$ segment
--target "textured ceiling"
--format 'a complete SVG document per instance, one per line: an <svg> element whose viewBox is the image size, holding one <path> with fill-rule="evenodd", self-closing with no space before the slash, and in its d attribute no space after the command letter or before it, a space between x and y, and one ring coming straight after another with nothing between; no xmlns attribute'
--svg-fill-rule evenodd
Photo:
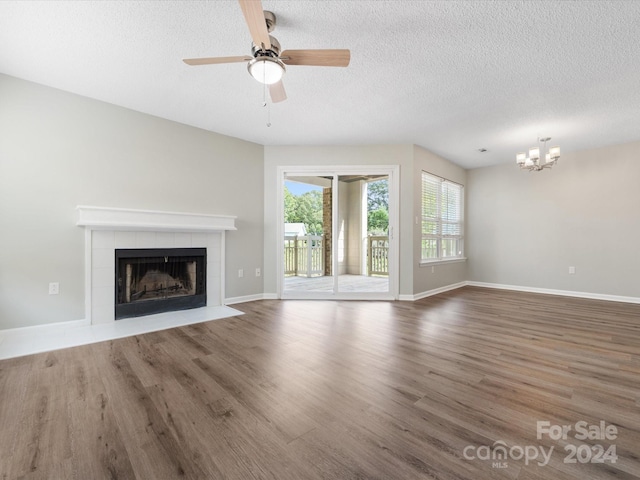
<svg viewBox="0 0 640 480"><path fill-rule="evenodd" d="M353 60L348 68L290 66L284 79L289 100L269 107L272 127L267 127L267 108L262 106L263 88L248 75L244 64L189 67L180 60L188 57L244 55L250 53L250 37L237 1L0 1L0 72L216 132L267 145L324 145L416 143L466 168L514 161L515 153L530 147L538 135L549 136L566 152L640 140L640 1L295 1L263 0L263 7L276 13L279 22L273 34L285 49L316 48L350 48Z"/></svg>

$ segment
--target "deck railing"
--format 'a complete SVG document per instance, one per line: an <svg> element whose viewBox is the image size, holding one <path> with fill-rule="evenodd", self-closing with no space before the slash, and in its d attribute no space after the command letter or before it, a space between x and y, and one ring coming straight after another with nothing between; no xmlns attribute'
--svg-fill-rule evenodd
<svg viewBox="0 0 640 480"><path fill-rule="evenodd" d="M324 273L324 261L323 236L310 235L304 236L285 236L285 275L289 276L293 275L310 277L317 276L322 276Z"/></svg>
<svg viewBox="0 0 640 480"><path fill-rule="evenodd" d="M285 270L285 276L301 276L312 277L324 275L324 236L306 235L307 236L285 236L284 252ZM388 236L367 236L367 275L387 276L389 272L388 263L389 240Z"/></svg>
<svg viewBox="0 0 640 480"><path fill-rule="evenodd" d="M388 261L389 241L388 236L368 236L368 243L367 268L368 276L377 275L388 275L389 271L388 266Z"/></svg>

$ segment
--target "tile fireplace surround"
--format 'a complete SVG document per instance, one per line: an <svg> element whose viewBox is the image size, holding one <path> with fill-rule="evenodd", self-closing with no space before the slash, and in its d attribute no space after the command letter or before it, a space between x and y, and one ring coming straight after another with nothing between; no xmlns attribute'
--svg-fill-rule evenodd
<svg viewBox="0 0 640 480"><path fill-rule="evenodd" d="M115 322L115 249L124 248L186 248L195 247L207 249L207 306L220 306L224 300L225 244L225 231L235 229L235 217L215 215L141 210L88 206L77 206L78 218L77 225L85 228L85 314L92 324L102 324Z"/></svg>

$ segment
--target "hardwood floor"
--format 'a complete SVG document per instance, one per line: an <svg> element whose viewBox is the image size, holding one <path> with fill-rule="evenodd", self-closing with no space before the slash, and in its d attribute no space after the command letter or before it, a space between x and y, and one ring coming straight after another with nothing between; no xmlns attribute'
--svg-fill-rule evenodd
<svg viewBox="0 0 640 480"><path fill-rule="evenodd" d="M0 479L161 479L184 478L221 479L519 479L640 479L640 305L625 304L467 287L415 302L264 301L234 305L246 315L70 349L0 361ZM593 429L602 421L618 430L616 438L577 440L581 420ZM566 439L537 438L538 421L571 426ZM596 444L616 447L617 462L592 463L585 461L601 458ZM575 463L564 463L572 448L576 448ZM501 442L505 444L507 457L499 457ZM553 447L547 464L539 465L545 455Z"/></svg>

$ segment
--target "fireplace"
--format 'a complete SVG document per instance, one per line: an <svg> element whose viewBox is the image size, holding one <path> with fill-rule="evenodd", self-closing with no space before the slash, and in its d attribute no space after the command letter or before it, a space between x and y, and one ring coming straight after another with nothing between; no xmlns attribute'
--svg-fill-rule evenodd
<svg viewBox="0 0 640 480"><path fill-rule="evenodd" d="M85 315L91 324L107 324L116 320L115 306L118 295L117 279L114 273L117 268L115 251L119 249L171 249L170 254L154 253L157 259L174 255L173 248L188 249L186 256L193 254L192 248L207 250L202 268L195 267L206 281L206 307L222 305L225 300L225 243L226 231L236 231L234 216L145 210L92 206L77 206L77 225L85 229L85 284L86 288ZM145 315L136 311L143 304L141 299L136 307L128 307L135 312L126 316ZM185 302L179 296L171 301ZM191 308L178 305L178 309ZM117 310L127 310L126 306Z"/></svg>
<svg viewBox="0 0 640 480"><path fill-rule="evenodd" d="M115 320L171 311L202 307L207 305L206 270L206 248L168 248L164 249L115 249Z"/></svg>

